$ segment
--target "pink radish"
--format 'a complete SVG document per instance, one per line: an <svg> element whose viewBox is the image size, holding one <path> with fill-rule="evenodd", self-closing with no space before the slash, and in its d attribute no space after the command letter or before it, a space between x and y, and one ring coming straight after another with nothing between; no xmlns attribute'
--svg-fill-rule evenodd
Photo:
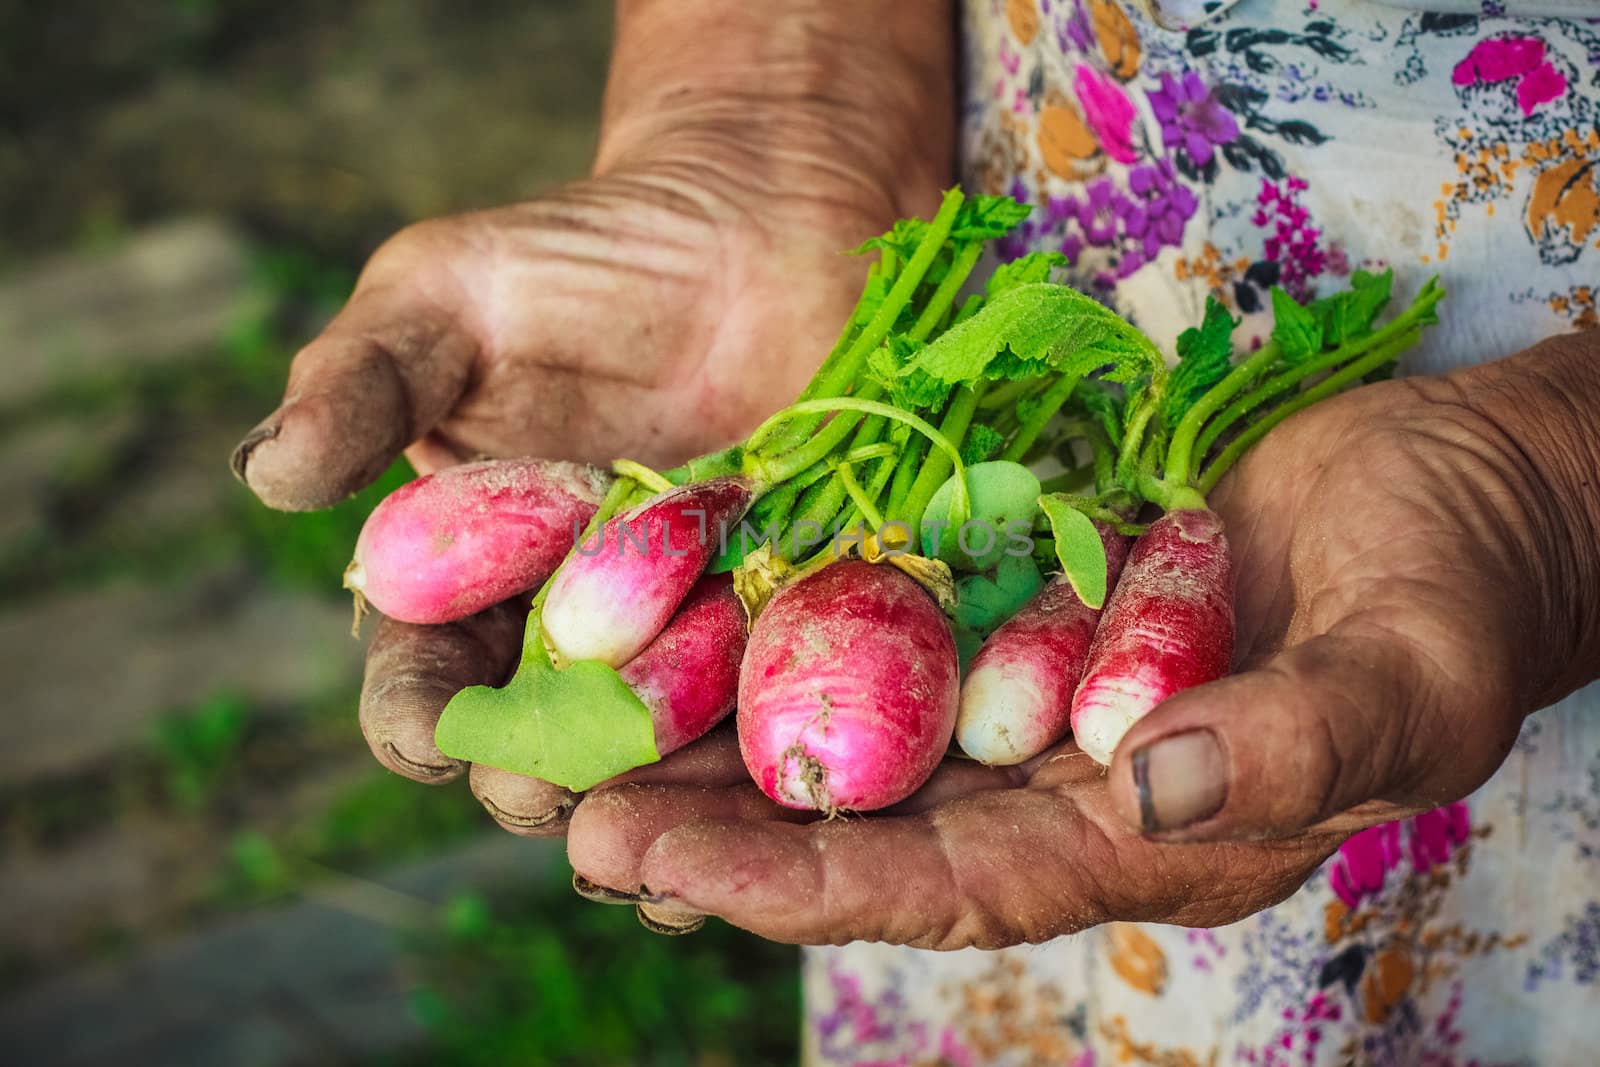
<svg viewBox="0 0 1600 1067"><path fill-rule="evenodd" d="M1109 764L1117 744L1132 725L1168 697L1184 689L1218 679L1229 671L1233 651L1234 621L1231 562L1221 519L1209 510L1172 510L1160 518L1135 543L1095 634L1086 671L1072 703L1072 730L1079 747L1100 763Z"/></svg>
<svg viewBox="0 0 1600 1067"><path fill-rule="evenodd" d="M344 584L383 614L406 623L432 624L458 620L543 583L566 556L579 530L594 515L611 479L594 467L571 463L522 459L479 462L447 468L407 483L384 499L365 521Z"/></svg>
<svg viewBox="0 0 1600 1067"><path fill-rule="evenodd" d="M1068 733L1074 691L1082 678L1101 611L1085 605L1064 576L1056 578L988 638L969 666L962 684L956 738L962 750L974 759L992 765L1013 765L1034 757ZM1107 553L1107 587L1114 588L1128 550L1129 539L1102 525L1101 536Z"/></svg>
<svg viewBox="0 0 1600 1067"><path fill-rule="evenodd" d="M750 482L730 475L669 490L606 522L599 533L580 543L550 583L541 616L546 640L557 657L568 662L591 658L616 668L626 664L657 636L720 547L720 531L740 522L754 495Z"/></svg>
<svg viewBox="0 0 1600 1067"><path fill-rule="evenodd" d="M945 753L954 726L958 696L958 663L949 623L924 588L893 566L846 561L835 563L778 591L754 625L741 669L738 717L740 744L745 763L762 790L781 805L827 812L883 808L907 797L927 780Z"/></svg>
<svg viewBox="0 0 1600 1067"><path fill-rule="evenodd" d="M704 735L735 707L740 664L747 642L745 609L733 589L731 574L704 577L693 589L663 631L642 652L618 672L652 713L657 751L663 756Z"/></svg>

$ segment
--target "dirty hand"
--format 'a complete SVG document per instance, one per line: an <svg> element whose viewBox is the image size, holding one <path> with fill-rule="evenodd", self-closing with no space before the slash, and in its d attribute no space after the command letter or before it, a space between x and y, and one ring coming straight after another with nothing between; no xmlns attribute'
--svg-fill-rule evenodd
<svg viewBox="0 0 1600 1067"><path fill-rule="evenodd" d="M797 4L776 15L728 0L628 0L619 6L616 46L594 176L528 203L411 226L383 245L367 264L344 310L294 359L283 404L242 440L232 459L234 471L267 505L291 511L329 507L375 479L403 450L420 473L480 456L534 456L605 462L618 455L664 467L742 436L767 414L771 396L797 393L828 349L859 288L867 264L838 254L905 215L931 211L949 177L952 121L948 24L883 0L857 5ZM363 729L380 762L420 781L448 781L466 769L434 747L433 728L447 698L465 685L502 683L516 661L526 606L506 605L456 624L431 628L381 621L370 645L361 709ZM552 786L481 767L472 774L476 793L508 827L531 830L570 810L571 795ZM694 767L692 753L671 764Z"/></svg>
<svg viewBox="0 0 1600 1067"><path fill-rule="evenodd" d="M1131 729L1107 773L1068 743L1019 768L991 768L953 759L897 810L821 821L773 806L753 785L631 784L587 796L572 817L567 848L577 874L612 891L641 894L650 912L682 922L704 912L778 940L816 944L868 939L946 949L1037 942L1113 919L1209 926L1232 922L1286 898L1353 831L1460 799L1486 780L1505 758L1524 717L1600 673L1600 505L1593 488L1600 461L1600 356L1594 339L1567 338L1447 378L1402 380L1363 388L1299 414L1268 435L1211 497L1227 524L1237 576L1239 673L1172 698Z"/></svg>

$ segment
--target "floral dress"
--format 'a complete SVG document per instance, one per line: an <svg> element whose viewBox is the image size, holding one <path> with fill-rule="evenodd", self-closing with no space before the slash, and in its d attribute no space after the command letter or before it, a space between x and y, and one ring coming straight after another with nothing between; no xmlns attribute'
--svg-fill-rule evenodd
<svg viewBox="0 0 1600 1067"><path fill-rule="evenodd" d="M1014 194L1036 210L1004 253L1056 248L1072 259L1073 281L1110 303L1166 346L1199 317L1208 294L1226 301L1256 338L1270 331L1269 290L1279 284L1300 297L1339 285L1353 269L1393 267L1402 299L1436 273L1451 292L1444 321L1407 359L1406 370L1428 372L1509 354L1557 332L1596 327L1600 280L1600 0L968 0L964 12L964 163L968 187ZM1115 923L1039 946L942 954L865 944L806 952L805 1063L865 1067L1105 1064L1405 1065L1600 1064L1600 688L1592 687L1529 719L1514 751L1494 778L1465 802L1356 834L1285 903L1214 931Z"/></svg>

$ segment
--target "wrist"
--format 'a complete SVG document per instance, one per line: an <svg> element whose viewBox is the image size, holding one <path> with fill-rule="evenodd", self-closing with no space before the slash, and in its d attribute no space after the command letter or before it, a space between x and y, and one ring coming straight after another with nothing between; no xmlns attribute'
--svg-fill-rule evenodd
<svg viewBox="0 0 1600 1067"><path fill-rule="evenodd" d="M1543 597L1544 613L1533 658L1544 663L1539 705L1548 704L1600 676L1600 334L1572 334L1553 338L1513 357L1483 365L1461 374L1463 388L1475 406L1501 430L1518 463L1526 469L1539 521L1529 524L1528 575L1539 580L1531 592Z"/></svg>
<svg viewBox="0 0 1600 1067"><path fill-rule="evenodd" d="M954 177L954 21L947 2L906 4L895 0L785 0L753 5L746 0L621 0L594 173L637 165L722 171L749 188L781 195L793 190L851 203L891 217L924 212Z"/></svg>

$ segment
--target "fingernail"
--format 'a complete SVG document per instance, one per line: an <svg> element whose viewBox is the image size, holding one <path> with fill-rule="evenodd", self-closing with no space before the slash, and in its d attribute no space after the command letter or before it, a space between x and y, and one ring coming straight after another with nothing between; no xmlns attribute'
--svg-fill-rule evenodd
<svg viewBox="0 0 1600 1067"><path fill-rule="evenodd" d="M1210 817L1220 810L1226 799L1228 785L1226 764L1216 737L1210 730L1198 729L1165 738L1139 749L1132 755L1132 774L1138 797L1142 830L1147 834L1180 829Z"/></svg>
<svg viewBox="0 0 1600 1067"><path fill-rule="evenodd" d="M654 905L671 905L677 898L670 893L654 892L647 886L641 885L638 897L640 901Z"/></svg>
<svg viewBox="0 0 1600 1067"><path fill-rule="evenodd" d="M572 889L580 896L593 902L607 904L637 904L640 900L639 895L611 889L593 882L574 872L572 880Z"/></svg>
<svg viewBox="0 0 1600 1067"><path fill-rule="evenodd" d="M571 797L564 798L545 811L531 814L523 814L510 811L502 807L488 796L478 796L480 803L496 821L512 828L531 829L543 827L569 816L576 806L576 799Z"/></svg>
<svg viewBox="0 0 1600 1067"><path fill-rule="evenodd" d="M642 901L636 906L636 914L641 924L647 929L655 933L667 936L680 936L695 932L705 925L705 915L661 907Z"/></svg>
<svg viewBox="0 0 1600 1067"><path fill-rule="evenodd" d="M246 468L251 454L260 444L275 437L278 432L278 423L260 425L244 437L232 452L229 462L230 467L237 480L247 485Z"/></svg>

